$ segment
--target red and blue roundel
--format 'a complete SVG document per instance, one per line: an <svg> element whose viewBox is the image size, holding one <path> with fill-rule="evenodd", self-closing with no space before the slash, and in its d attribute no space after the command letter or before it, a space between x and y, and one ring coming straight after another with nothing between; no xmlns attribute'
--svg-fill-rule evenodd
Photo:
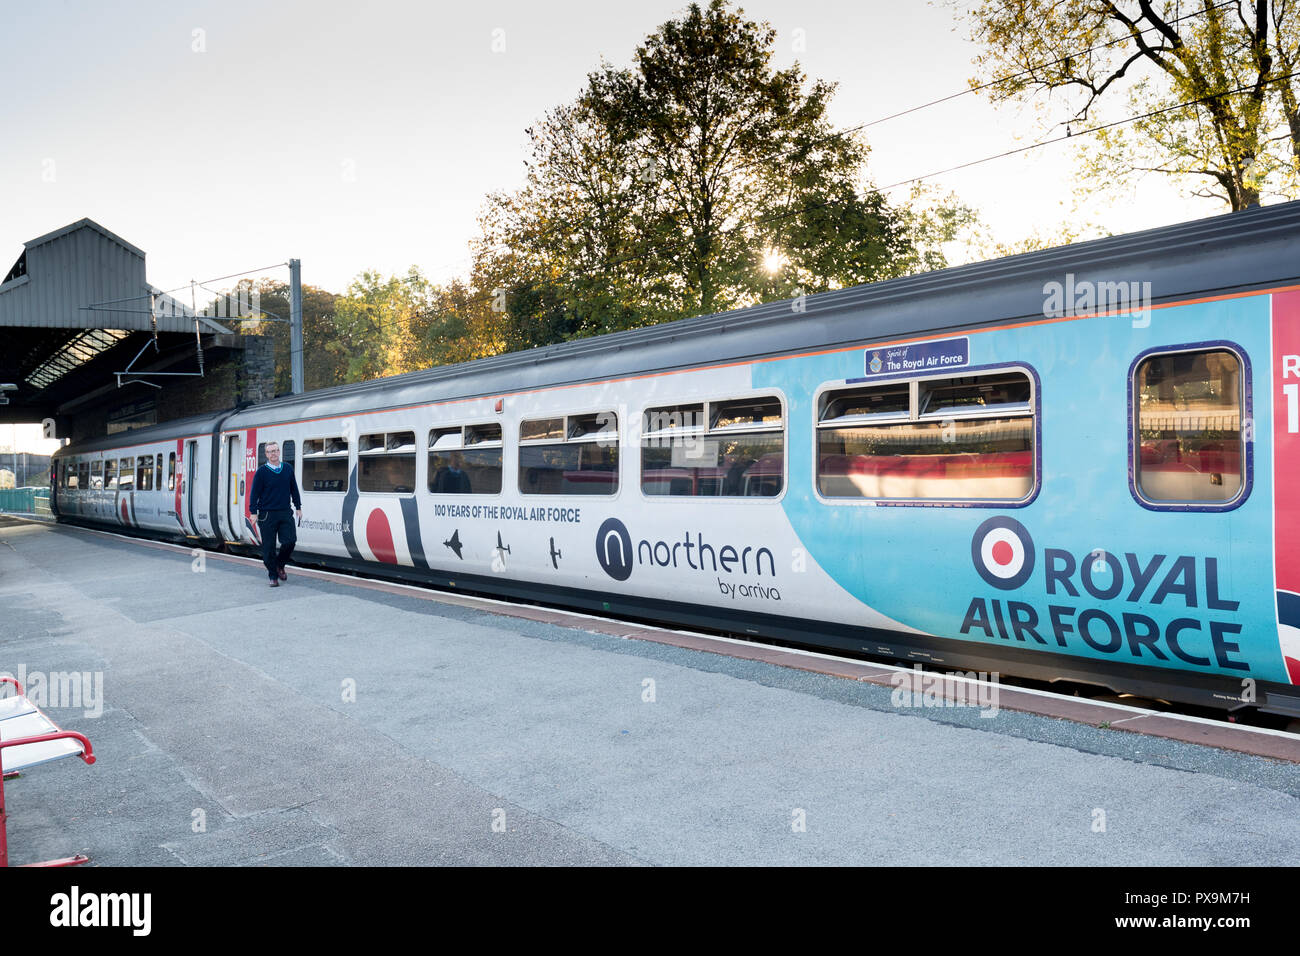
<svg viewBox="0 0 1300 956"><path fill-rule="evenodd" d="M995 517L987 520L978 527L972 539L971 554L975 568L986 583L1001 590L1012 590L1023 586L1031 577L1035 564L1035 548L1030 534L1022 524L1008 517Z"/></svg>

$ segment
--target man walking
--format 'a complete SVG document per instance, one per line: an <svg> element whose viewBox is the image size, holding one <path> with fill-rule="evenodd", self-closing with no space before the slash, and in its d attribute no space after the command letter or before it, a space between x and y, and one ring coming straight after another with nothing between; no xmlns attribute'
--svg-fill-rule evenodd
<svg viewBox="0 0 1300 956"><path fill-rule="evenodd" d="M291 555L296 543L295 523L289 505L292 498L297 520L301 521L301 500L293 468L285 468L280 461L280 449L277 442L272 441L263 445L267 462L258 468L253 481L249 499L249 510L257 514L262 543L263 560L268 571L271 587L280 587L280 580L288 580L285 566ZM280 541L278 555L276 548L277 535Z"/></svg>

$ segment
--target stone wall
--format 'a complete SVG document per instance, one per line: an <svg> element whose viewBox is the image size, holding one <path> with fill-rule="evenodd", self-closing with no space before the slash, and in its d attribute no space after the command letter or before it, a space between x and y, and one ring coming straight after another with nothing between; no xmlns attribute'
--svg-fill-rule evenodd
<svg viewBox="0 0 1300 956"><path fill-rule="evenodd" d="M75 441L103 437L108 434L109 419L117 411L138 403L153 402L153 417L157 423L228 409L243 401L260 402L275 396L275 367L274 340L268 336L236 334L204 337L204 375L152 379L163 387L157 389L143 385L135 385L106 394L101 401L77 411L73 417L71 438Z"/></svg>

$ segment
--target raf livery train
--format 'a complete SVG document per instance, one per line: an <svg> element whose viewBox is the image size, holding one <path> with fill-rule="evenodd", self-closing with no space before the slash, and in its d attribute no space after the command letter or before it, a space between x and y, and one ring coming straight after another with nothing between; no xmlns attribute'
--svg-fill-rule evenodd
<svg viewBox="0 0 1300 956"><path fill-rule="evenodd" d="M59 519L231 549L260 543L247 495L267 441L276 440L299 481L304 505L295 560L411 581L744 634L881 658L1093 684L1126 693L1217 708L1300 716L1300 203L1294 203L299 395L73 444L52 457L52 507Z"/></svg>

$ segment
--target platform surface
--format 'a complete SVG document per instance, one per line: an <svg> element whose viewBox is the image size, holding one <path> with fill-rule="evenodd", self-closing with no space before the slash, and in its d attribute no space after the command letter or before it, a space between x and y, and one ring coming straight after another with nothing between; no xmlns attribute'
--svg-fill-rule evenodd
<svg viewBox="0 0 1300 956"><path fill-rule="evenodd" d="M57 723L91 738L99 762L58 761L7 782L10 854L15 863L84 851L99 865L586 864L785 864L1282 865L1300 860L1300 764L1008 710L986 719L974 708L898 708L887 686L482 611L295 573L282 588L269 589L262 566L110 538L70 528L0 519L0 670L19 675L78 675L83 699L40 703Z"/></svg>

